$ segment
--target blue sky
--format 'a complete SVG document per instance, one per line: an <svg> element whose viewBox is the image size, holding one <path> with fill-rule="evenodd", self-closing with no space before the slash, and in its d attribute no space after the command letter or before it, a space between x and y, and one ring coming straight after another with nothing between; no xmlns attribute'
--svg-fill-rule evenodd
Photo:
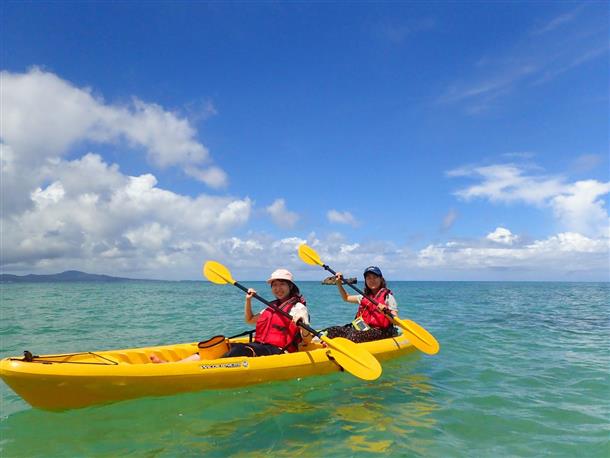
<svg viewBox="0 0 610 458"><path fill-rule="evenodd" d="M216 259L231 268L236 278L261 279L278 266L292 268L299 279L318 279L324 274L298 261L295 247L307 241L335 268L354 275L370 264L379 264L391 280L606 280L610 279L609 169L609 19L607 2L448 3L322 3L66 2L3 2L1 9L2 130L2 271L13 273L47 273L70 269L143 278L199 279L203 260Z"/></svg>

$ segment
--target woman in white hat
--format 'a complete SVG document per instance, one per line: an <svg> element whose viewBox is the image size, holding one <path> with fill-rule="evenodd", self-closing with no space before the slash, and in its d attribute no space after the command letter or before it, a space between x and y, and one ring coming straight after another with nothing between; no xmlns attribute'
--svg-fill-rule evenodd
<svg viewBox="0 0 610 458"><path fill-rule="evenodd" d="M249 289L245 299L244 310L245 322L256 326L254 342L231 344L231 349L222 357L245 356L264 356L297 351L300 344L308 343L313 336L307 331L296 325L300 321L309 325L309 316L305 299L300 293L299 289L293 281L293 276L291 272L285 269L278 269L273 272L267 281L276 300L271 303L287 313L293 318L290 319L269 307L265 308L262 312L254 314L251 306L252 299L257 292L253 289Z"/></svg>
<svg viewBox="0 0 610 458"><path fill-rule="evenodd" d="M289 319L269 306L261 312L256 314L252 312L251 300L256 293L255 289L249 289L245 300L244 311L245 321L249 324L256 325L255 337L254 342L246 343L232 343L228 352L224 354L222 358L237 356L265 356L297 351L299 345L309 343L313 336L307 331L299 327L296 323L300 321L309 325L309 316L305 299L294 282L291 272L285 269L278 269L272 273L267 282L271 287L271 291L277 299L271 303L289 314L293 319ZM197 353L182 360L182 362L199 360L201 356ZM150 355L150 360L154 363L167 363L155 355Z"/></svg>

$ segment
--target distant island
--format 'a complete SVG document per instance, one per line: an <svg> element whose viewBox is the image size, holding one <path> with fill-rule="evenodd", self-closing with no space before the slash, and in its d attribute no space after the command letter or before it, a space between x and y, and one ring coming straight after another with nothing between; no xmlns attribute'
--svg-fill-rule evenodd
<svg viewBox="0 0 610 458"><path fill-rule="evenodd" d="M109 282L132 281L137 281L137 280L129 278L109 276L110 275L91 274L74 270L69 270L61 273L42 275L30 274L26 275L0 274L0 283L28 283L51 282Z"/></svg>
<svg viewBox="0 0 610 458"><path fill-rule="evenodd" d="M324 279L320 282L324 285L336 285L335 276L330 276ZM348 277L350 278L344 278L343 281L344 284L356 284L357 282L357 278L353 277Z"/></svg>

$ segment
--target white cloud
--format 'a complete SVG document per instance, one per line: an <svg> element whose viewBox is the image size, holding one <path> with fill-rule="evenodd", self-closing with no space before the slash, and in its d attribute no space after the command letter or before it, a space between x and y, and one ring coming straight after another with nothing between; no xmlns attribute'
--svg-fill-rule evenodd
<svg viewBox="0 0 610 458"><path fill-rule="evenodd" d="M210 160L208 149L197 140L195 130L187 120L153 103L146 103L136 98L127 106L107 104L101 97L95 97L90 88L79 88L51 73L35 68L26 73L1 72L0 96L3 105L2 134L3 149L10 148L11 154L7 161L13 167L29 168L41 166L48 158L65 156L76 145L84 141L115 144L122 141L131 147L144 149L150 161L159 167L178 166L200 171L191 175L213 187L225 186L226 177L220 169L201 170L202 165L209 166Z"/></svg>
<svg viewBox="0 0 610 458"><path fill-rule="evenodd" d="M610 223L610 219L604 201L600 198L610 192L610 182L605 183L601 183L595 180L586 180L567 185L561 194L552 197L551 202L555 215L565 226L574 231L599 235L607 233Z"/></svg>
<svg viewBox="0 0 610 458"><path fill-rule="evenodd" d="M342 244L340 247L340 253L343 254L349 254L354 252L360 247L360 243L355 243L353 244Z"/></svg>
<svg viewBox="0 0 610 458"><path fill-rule="evenodd" d="M98 154L90 152L71 160L64 159L68 154L74 156L87 145L103 144L113 149L118 158L126 148L131 155L143 150L152 164L158 167L180 166L188 174L214 188L225 186L228 180L225 172L212 164L207 148L199 142L195 130L188 120L153 103L146 103L136 98L128 105L109 104L87 88L79 88L51 73L35 68L25 73L1 72L2 127L0 148L1 186L3 209L0 222L3 232L2 271L55 272L67 269L78 269L94 272L162 278L192 278L192 272L198 272L201 261L237 229L249 220L252 204L249 198L182 195L160 187L152 172L130 177L123 174L118 165L108 163Z"/></svg>
<svg viewBox="0 0 610 458"><path fill-rule="evenodd" d="M474 185L456 192L456 195L467 200L474 198L486 198L493 202L502 202L506 203L520 201L532 204L541 205L549 198L561 192L564 186L560 178L551 177L524 175L525 171L516 165L508 164L460 168L448 172L447 175L451 177L468 176L482 179L481 184Z"/></svg>
<svg viewBox="0 0 610 458"><path fill-rule="evenodd" d="M342 212L332 209L327 212L327 217L328 221L332 223L345 224L350 225L355 227L358 226L358 222L354 216L350 212L346 211Z"/></svg>
<svg viewBox="0 0 610 458"><path fill-rule="evenodd" d="M283 253L295 254L299 246L306 242L305 240L298 237L288 237L275 241L273 241L271 245L274 250L278 250Z"/></svg>
<svg viewBox="0 0 610 458"><path fill-rule="evenodd" d="M195 268L213 249L217 241L248 221L251 209L251 200L201 195L194 197L184 196L158 187L156 178L151 174L130 177L121 174L116 166L107 165L100 156L91 153L73 161L60 160L47 162L38 176L56 178L50 184L38 186L30 195L32 205L22 211L2 219L3 233L3 267L4 271L35 270L57 271L72 268L97 272L136 272L138 276L150 275L168 278L199 270ZM172 267L171 271L160 271L161 266Z"/></svg>
<svg viewBox="0 0 610 458"><path fill-rule="evenodd" d="M160 250L170 238L172 234L171 230L166 226L161 226L158 222L154 222L126 231L124 234L134 247L140 247L149 250Z"/></svg>
<svg viewBox="0 0 610 458"><path fill-rule="evenodd" d="M518 240L518 237L511 233L511 231L505 228L497 227L494 232L490 233L486 236L486 239L499 244L507 245L511 245Z"/></svg>
<svg viewBox="0 0 610 458"><path fill-rule="evenodd" d="M456 170L449 175L474 176L482 183L460 191L463 199L482 198L505 203L524 202L550 208L566 226L577 222L584 226L540 240L526 242L506 229L474 241L451 240L444 244L435 243L418 252L384 241L354 242L335 232L320 239L313 233L304 238L296 234L278 240L264 233L235 234L249 220L253 205L249 198L201 195L189 197L160 187L153 172L130 176L84 146L99 142L116 149L128 145L143 149L156 166L181 166L186 173L216 188L227 184L225 172L211 164L207 150L196 138L195 132L187 121L155 105L135 100L129 107L107 104L88 89L78 88L52 74L35 69L25 74L2 73L3 122L1 152L3 213L0 222L3 230L2 271L46 273L74 269L125 276L175 279L200 277L202 260L217 259L235 268L235 274L247 279L262 279L277 266L293 269L299 279L319 279L326 273L303 264L296 255L296 248L305 241L317 250L324 261L349 275L360 274L366 265L379 264L388 278L413 279L440 279L445 274L504 277L506 271L520 278L535 270L541 275L562 275L587 268L596 275L608 271L608 233L601 230L598 239L586 233L593 227L608 228L607 216L602 197L608 193L608 184L592 180L567 183L563 178L534 176L517 167L497 166ZM294 227L300 216L287 209L284 199L276 199L266 210L276 224L287 229ZM357 224L352 214L334 210L336 223Z"/></svg>
<svg viewBox="0 0 610 458"><path fill-rule="evenodd" d="M543 240L534 242L526 247L534 252L554 254L554 252L597 253L602 254L607 253L610 246L610 241L606 239L602 239L594 240L577 233L561 233Z"/></svg>
<svg viewBox="0 0 610 458"><path fill-rule="evenodd" d="M47 206L58 202L64 197L65 193L64 187L60 182L56 181L50 185L44 190L39 187L31 193L31 200L35 202L39 208L43 208Z"/></svg>
<svg viewBox="0 0 610 458"><path fill-rule="evenodd" d="M285 200L281 198L277 198L271 205L266 208L267 213L271 216L273 222L278 226L285 229L289 229L294 227L300 217L297 213L289 211L286 206Z"/></svg>
<svg viewBox="0 0 610 458"><path fill-rule="evenodd" d="M526 243L518 243L519 239L506 230L500 239L502 247L487 245L480 241L469 241L458 243L431 244L417 253L417 267L424 269L430 269L455 273L460 271L464 277L480 278L487 276L497 279L539 280L552 279L563 279L574 275L578 279L588 279L592 276L598 280L607 279L609 274L610 237L593 239L577 233L567 232ZM492 241L496 242L498 237L494 236Z"/></svg>
<svg viewBox="0 0 610 458"><path fill-rule="evenodd" d="M601 182L594 180L587 180L568 183L561 177L555 177L528 175L519 166L509 164L478 167L469 167L453 170L447 173L451 177L465 176L480 179L481 183L456 191L456 195L466 200L477 198L487 199L497 203L510 203L521 202L542 207L551 207L556 217L567 231L578 232L591 236L607 234L610 226L610 219L602 197L610 192L610 182Z"/></svg>
<svg viewBox="0 0 610 458"><path fill-rule="evenodd" d="M212 188L217 188L215 189L226 187L228 183L228 178L225 172L221 169L219 167L213 166L203 170L196 167L190 166L185 167L185 172L189 175L206 184Z"/></svg>
<svg viewBox="0 0 610 458"><path fill-rule="evenodd" d="M592 238L573 232L566 232L535 240L530 240L505 228L492 232L494 241L485 236L478 239L456 239L441 243L432 243L418 250L398 246L388 241L352 242L336 232L320 240L312 233L305 242L316 250L323 262L346 275L360 277L364 267L372 264L379 265L387 279L416 280L589 280L607 281L610 276L610 234L606 237ZM261 252L269 256L273 265L282 265L299 273L297 278L310 279L322 279L326 272L304 264L295 256L296 250L301 241L297 239L280 251L273 241L261 242L265 249Z"/></svg>
<svg viewBox="0 0 610 458"><path fill-rule="evenodd" d="M441 246L432 245L428 245L418 253L418 262L421 267L436 266L441 266L445 264L445 248Z"/></svg>

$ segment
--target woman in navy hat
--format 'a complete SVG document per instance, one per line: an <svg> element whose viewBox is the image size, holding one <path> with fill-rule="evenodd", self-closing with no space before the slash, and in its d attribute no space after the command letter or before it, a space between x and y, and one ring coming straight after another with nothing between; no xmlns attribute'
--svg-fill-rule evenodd
<svg viewBox="0 0 610 458"><path fill-rule="evenodd" d="M364 291L365 295L348 295L342 285L343 277L339 271L336 275L336 282L340 295L344 301L360 305L354 321L346 325L327 328L328 338L344 337L356 342L366 342L395 336L397 333L387 312L393 316L397 316L397 303L392 293L387 287L386 282L378 266L368 266L364 272L365 287Z"/></svg>

